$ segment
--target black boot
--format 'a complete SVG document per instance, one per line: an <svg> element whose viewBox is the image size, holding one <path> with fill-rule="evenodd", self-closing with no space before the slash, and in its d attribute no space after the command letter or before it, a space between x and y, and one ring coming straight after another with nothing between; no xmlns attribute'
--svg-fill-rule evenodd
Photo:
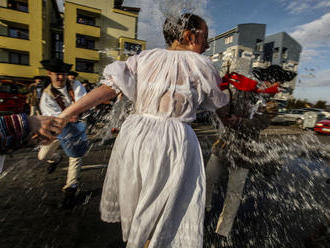
<svg viewBox="0 0 330 248"><path fill-rule="evenodd" d="M64 198L60 206L60 208L67 209L72 209L76 204L76 195L78 188L77 186L73 186L75 187L70 187L63 190L64 192Z"/></svg>

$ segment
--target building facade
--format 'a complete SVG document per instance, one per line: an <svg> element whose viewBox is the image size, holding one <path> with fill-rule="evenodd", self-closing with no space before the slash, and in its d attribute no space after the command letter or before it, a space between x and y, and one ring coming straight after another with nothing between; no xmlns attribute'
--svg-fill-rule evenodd
<svg viewBox="0 0 330 248"><path fill-rule="evenodd" d="M0 79L31 82L33 77L39 75L47 75L46 71L41 68L40 60L57 57L67 63L73 64L73 70L79 72L79 79L95 83L99 78L105 65L116 60L125 60L129 56L139 52L145 48L147 42L137 39L138 8L126 7L122 5L123 0L97 0L93 1L83 0L65 0L64 13L60 13L57 5L56 0L0 0Z"/></svg>
<svg viewBox="0 0 330 248"><path fill-rule="evenodd" d="M45 74L39 62L43 59L51 57L52 49L52 27L55 27L61 23L61 18L55 0L0 0L0 79L10 79L23 82L30 82L34 76Z"/></svg>
<svg viewBox="0 0 330 248"><path fill-rule="evenodd" d="M266 25L264 24L246 23L248 24L239 24L236 27L213 38L209 39L209 44L210 48L204 53L210 57L216 67L222 76L228 71L233 71L250 76L253 68L258 67L265 68L273 64L279 65L286 70L297 72L300 55L302 48L300 44L285 32L277 33L272 35L266 36ZM275 96L276 99L281 100L286 100L290 98L295 87L296 78L289 82L287 82L282 85L285 90Z"/></svg>
<svg viewBox="0 0 330 248"><path fill-rule="evenodd" d="M132 55L145 49L146 42L137 39L137 26L139 9L135 8L122 6L122 1L97 0L93 1L85 0L70 0L65 2L64 21L64 61L74 65L73 67L79 74L80 80L88 80L91 82L96 82L106 64L113 62L115 60L126 60L129 55Z"/></svg>

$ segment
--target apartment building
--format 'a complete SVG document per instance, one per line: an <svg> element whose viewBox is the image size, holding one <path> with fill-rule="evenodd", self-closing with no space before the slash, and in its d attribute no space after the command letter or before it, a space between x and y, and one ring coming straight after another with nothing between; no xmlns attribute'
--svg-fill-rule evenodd
<svg viewBox="0 0 330 248"><path fill-rule="evenodd" d="M79 71L79 79L97 83L105 65L116 60L126 60L128 56L138 53L145 48L147 42L137 39L138 16L140 9L124 6L122 0L71 0L65 1L64 13L60 13L56 0L0 0L0 79L4 79L30 83L34 76L48 74L41 66L40 61L54 57L62 59L67 63L73 64L73 70Z"/></svg>
<svg viewBox="0 0 330 248"><path fill-rule="evenodd" d="M56 0L0 0L0 79L6 79L24 82L30 82L33 77L37 75L41 75L46 74L39 62L43 59L51 57L54 51L53 35L52 30L61 24L61 17L57 7Z"/></svg>
<svg viewBox="0 0 330 248"><path fill-rule="evenodd" d="M252 64L252 58L256 51L256 44L260 42L264 39L266 26L265 24L247 23L249 24L239 24L234 28L230 30L218 35L213 38L209 39L209 44L210 48L204 53L209 56L215 65L222 75L226 73L228 66L229 66L231 71L242 72L249 72L251 68Z"/></svg>
<svg viewBox="0 0 330 248"><path fill-rule="evenodd" d="M229 70L247 75L251 74L253 68L258 67L264 68L273 64L280 65L284 69L297 72L300 55L302 48L300 44L285 32L282 32L267 36L265 35L266 31L266 24L246 23L248 24L240 24L230 30L218 35L213 38L209 39L209 44L210 48L205 52L205 55L209 56L222 76ZM295 88L296 78L282 85L286 90L276 95L275 98L279 100L288 100L292 95L292 93Z"/></svg>
<svg viewBox="0 0 330 248"><path fill-rule="evenodd" d="M128 56L138 53L145 48L147 42L137 39L138 15L140 9L131 7L122 6L123 1L105 0L97 0L93 1L85 0L69 0L65 2L64 21L64 61L74 65L74 70L78 71L80 80L88 80L91 82L96 82L106 64L113 62L115 60L126 60Z"/></svg>

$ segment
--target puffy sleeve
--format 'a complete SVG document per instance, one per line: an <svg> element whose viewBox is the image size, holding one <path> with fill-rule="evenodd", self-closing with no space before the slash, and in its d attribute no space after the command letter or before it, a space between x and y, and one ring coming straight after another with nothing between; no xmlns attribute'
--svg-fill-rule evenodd
<svg viewBox="0 0 330 248"><path fill-rule="evenodd" d="M111 87L118 92L120 91L132 101L135 101L136 97L137 65L137 61L138 55L128 57L127 61L116 61L106 66L103 73L103 77L101 83Z"/></svg>
<svg viewBox="0 0 330 248"><path fill-rule="evenodd" d="M219 86L222 81L220 76L218 72L211 62L208 58L204 57L200 65L198 65L200 73L199 75L200 87L201 92L200 93L200 107L206 110L210 111L214 111L228 104L229 100L229 96L220 90Z"/></svg>

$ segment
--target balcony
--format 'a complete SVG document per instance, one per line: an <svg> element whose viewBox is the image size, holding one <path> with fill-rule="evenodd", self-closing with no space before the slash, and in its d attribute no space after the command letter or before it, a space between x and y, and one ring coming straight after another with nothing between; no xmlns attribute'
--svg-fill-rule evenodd
<svg viewBox="0 0 330 248"><path fill-rule="evenodd" d="M75 54L80 57L78 58L86 59L96 61L100 60L100 56L98 50L87 49L81 48L76 48L75 50Z"/></svg>
<svg viewBox="0 0 330 248"><path fill-rule="evenodd" d="M78 23L76 26L75 32L80 34L82 35L89 36L93 37L100 38L101 34L101 32L100 27L94 26L92 26L81 24Z"/></svg>
<svg viewBox="0 0 330 248"><path fill-rule="evenodd" d="M0 38L1 48L5 49L18 50L22 50L22 48L24 48L28 50L31 46L31 41L29 40L14 38L6 36L0 36Z"/></svg>
<svg viewBox="0 0 330 248"><path fill-rule="evenodd" d="M19 65L15 64L1 63L0 70L0 75L12 77L31 77L31 79L34 75L34 72L29 65Z"/></svg>
<svg viewBox="0 0 330 248"><path fill-rule="evenodd" d="M2 7L0 5L0 15L2 20L6 20L12 22L18 23L29 24L30 20L29 17L29 13L24 12Z"/></svg>

